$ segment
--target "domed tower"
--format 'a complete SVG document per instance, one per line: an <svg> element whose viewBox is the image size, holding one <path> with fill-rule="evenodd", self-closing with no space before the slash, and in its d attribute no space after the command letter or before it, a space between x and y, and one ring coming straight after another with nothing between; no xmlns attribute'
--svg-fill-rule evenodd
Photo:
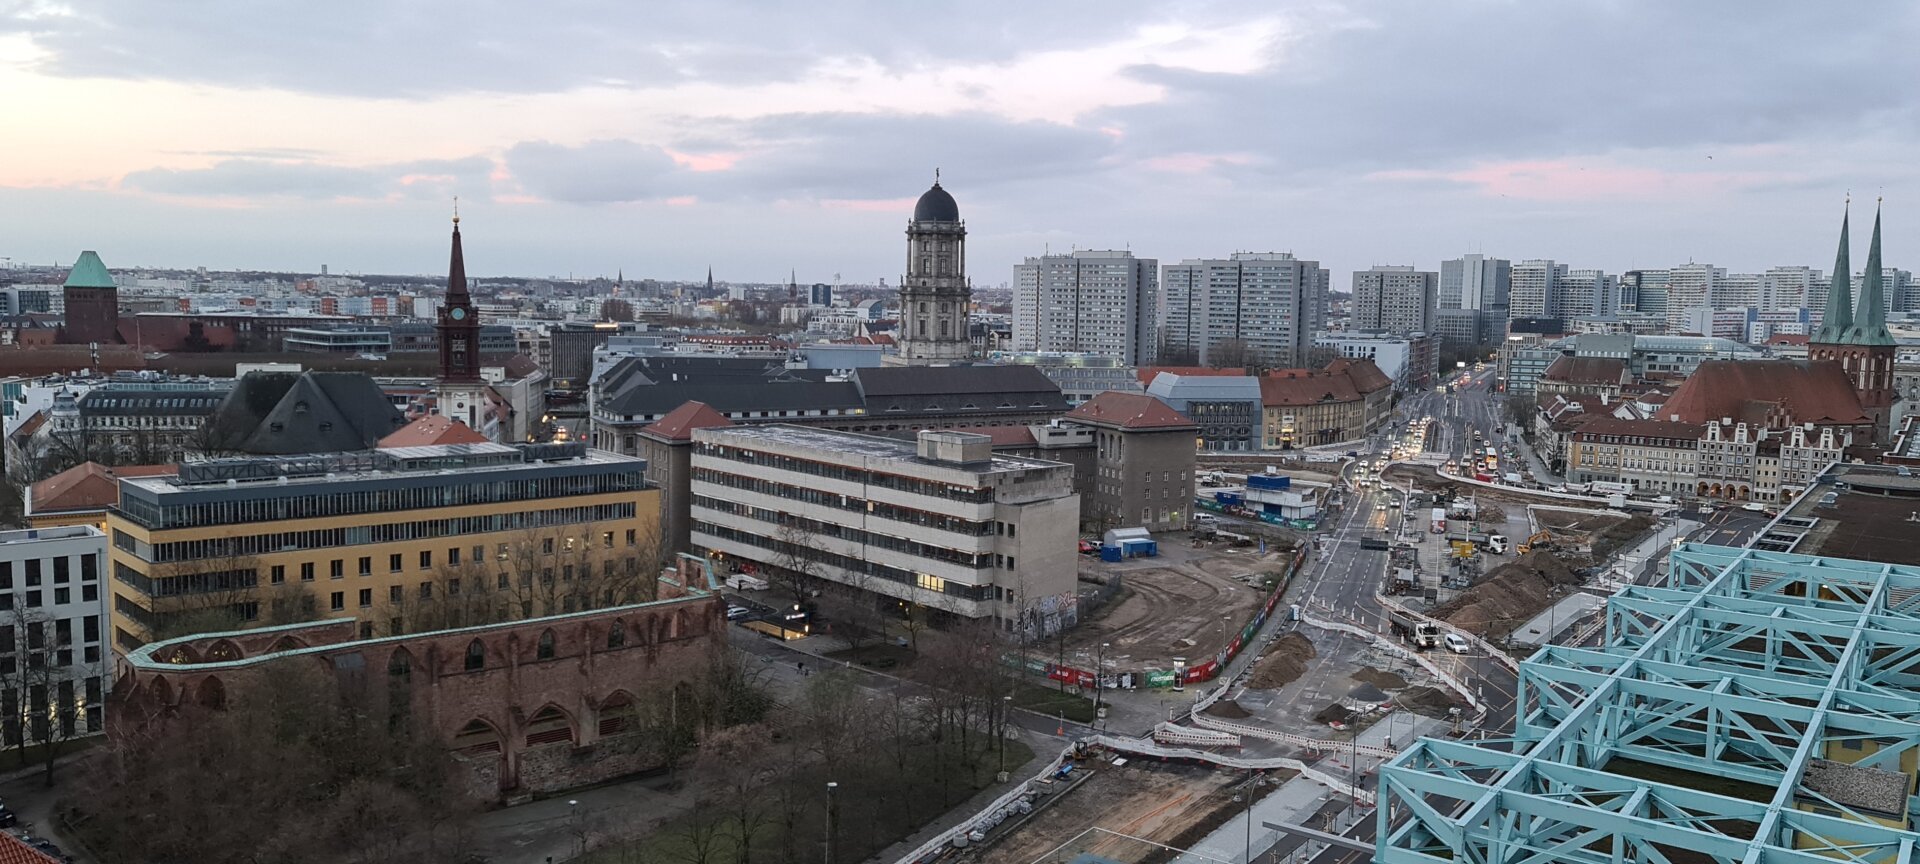
<svg viewBox="0 0 1920 864"><path fill-rule="evenodd" d="M954 198L940 185L937 172L934 185L919 198L907 229L908 245L907 272L901 279L899 344L901 360L914 364L937 365L968 361L972 355L969 327L971 288L965 274L965 229Z"/></svg>

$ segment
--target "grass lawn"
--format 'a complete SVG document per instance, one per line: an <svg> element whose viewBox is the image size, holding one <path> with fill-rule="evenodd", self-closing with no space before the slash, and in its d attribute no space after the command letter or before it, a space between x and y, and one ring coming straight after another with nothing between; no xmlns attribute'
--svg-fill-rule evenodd
<svg viewBox="0 0 1920 864"><path fill-rule="evenodd" d="M938 802L944 793L957 803L992 784L1000 765L999 751L990 748L966 777L949 777L945 789L932 767L924 764L902 773L881 770L871 777L851 777L835 772L833 776L842 777L840 861L862 861L909 836L949 808L927 806L903 820L897 806L903 801ZM734 864L738 859L740 829L726 803L718 801L704 822L698 814L683 815L668 822L646 837L598 849L574 861L580 864ZM752 830L750 864L777 861L787 840L783 827L771 812ZM799 821L793 845L802 860L815 860L821 855L824 817L823 802L816 802ZM1015 738L1005 741L1005 765L1016 779L1035 756L1028 746ZM801 783L808 789L820 785L811 775Z"/></svg>
<svg viewBox="0 0 1920 864"><path fill-rule="evenodd" d="M1062 692L1056 683L1044 685L1022 681L1014 694L1014 706L1050 716L1062 716L1066 719L1082 723L1091 723L1097 718L1092 698Z"/></svg>

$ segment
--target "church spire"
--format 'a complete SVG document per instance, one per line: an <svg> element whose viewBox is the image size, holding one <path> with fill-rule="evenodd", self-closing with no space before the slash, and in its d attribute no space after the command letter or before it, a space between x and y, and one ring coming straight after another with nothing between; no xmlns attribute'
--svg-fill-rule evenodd
<svg viewBox="0 0 1920 864"><path fill-rule="evenodd" d="M1843 224L1820 328L1810 342L1814 344L1836 344L1841 343L1852 324L1851 274L1849 244L1850 205L1847 211L1843 211Z"/></svg>
<svg viewBox="0 0 1920 864"><path fill-rule="evenodd" d="M453 226L451 242L451 255L447 288L447 294L449 303L457 296L464 298L468 292L467 278L465 272L461 237L459 226L460 218L458 214L456 197L453 219Z"/></svg>
<svg viewBox="0 0 1920 864"><path fill-rule="evenodd" d="M1846 337L1847 343L1866 346L1893 345L1894 341L1886 327L1881 244L1880 208L1877 201L1875 219L1862 287L1853 316L1853 324Z"/></svg>

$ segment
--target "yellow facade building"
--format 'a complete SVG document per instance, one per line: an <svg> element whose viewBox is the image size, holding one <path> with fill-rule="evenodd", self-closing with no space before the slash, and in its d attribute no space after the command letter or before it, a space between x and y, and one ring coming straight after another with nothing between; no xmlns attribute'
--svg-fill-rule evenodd
<svg viewBox="0 0 1920 864"><path fill-rule="evenodd" d="M176 477L123 478L118 503L108 514L112 584L111 620L120 650L208 627L281 624L321 617L357 616L363 636L387 635L578 611L651 599L659 557L659 494L645 479L645 461L574 444L535 445L468 444L413 447L301 457L257 457L182 464Z"/></svg>

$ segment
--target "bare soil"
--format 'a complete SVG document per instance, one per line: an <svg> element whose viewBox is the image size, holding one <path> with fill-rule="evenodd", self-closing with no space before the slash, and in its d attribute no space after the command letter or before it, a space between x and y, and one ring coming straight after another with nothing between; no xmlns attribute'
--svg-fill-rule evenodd
<svg viewBox="0 0 1920 864"><path fill-rule="evenodd" d="M1284 635L1271 644L1255 667L1247 686L1252 689L1269 690L1278 689L1296 680L1305 672L1308 662L1318 655L1311 640L1297 630Z"/></svg>
<svg viewBox="0 0 1920 864"><path fill-rule="evenodd" d="M1421 715L1440 718L1447 718L1451 707L1460 707L1464 710L1465 704L1456 700L1454 695L1441 688L1426 686L1414 686L1395 695L1394 702L1401 707Z"/></svg>
<svg viewBox="0 0 1920 864"><path fill-rule="evenodd" d="M1581 581L1555 551L1531 552L1486 573L1479 582L1429 613L1458 627L1491 639L1501 638L1556 601L1568 590L1578 585Z"/></svg>
<svg viewBox="0 0 1920 864"><path fill-rule="evenodd" d="M1178 656L1195 663L1217 654L1250 618L1267 593L1262 587L1234 578L1252 572L1266 574L1278 571L1283 565L1244 554L1210 557L1124 571L1125 591L1067 634L1066 651L1090 653L1104 643L1106 660L1135 667L1165 665Z"/></svg>
<svg viewBox="0 0 1920 864"><path fill-rule="evenodd" d="M1225 719L1243 719L1253 716L1250 712L1233 700L1229 699L1221 699L1208 706L1203 713Z"/></svg>
<svg viewBox="0 0 1920 864"><path fill-rule="evenodd" d="M962 859L980 864L1033 864L1045 854L1050 864L1061 864L1085 852L1128 864L1144 860L1158 847L1125 838L1088 830L1096 828L1169 845L1187 830L1211 817L1217 810L1234 808L1229 787L1242 778L1231 772L1192 766L1134 761L1119 768L1105 762L1091 762L1086 768L1093 776L1020 827L977 855Z"/></svg>
<svg viewBox="0 0 1920 864"><path fill-rule="evenodd" d="M1351 676L1355 681L1370 684L1383 691L1393 691L1402 689L1407 687L1408 683L1401 675L1369 667L1362 667Z"/></svg>

